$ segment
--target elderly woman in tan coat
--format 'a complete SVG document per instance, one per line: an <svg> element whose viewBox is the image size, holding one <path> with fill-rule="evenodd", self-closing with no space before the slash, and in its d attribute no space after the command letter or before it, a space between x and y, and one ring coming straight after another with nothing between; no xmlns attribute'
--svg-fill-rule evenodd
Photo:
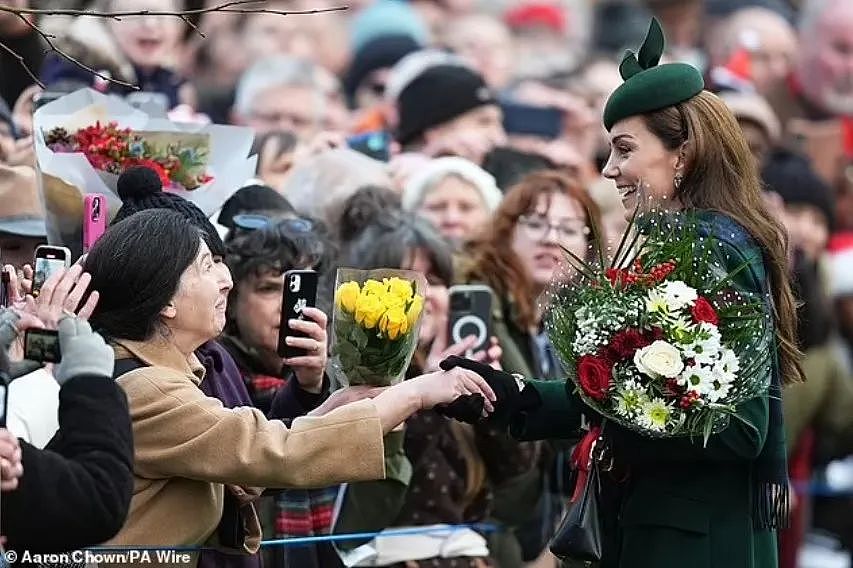
<svg viewBox="0 0 853 568"><path fill-rule="evenodd" d="M225 409L217 399L207 397L198 387L205 373L193 350L222 332L231 277L225 265L213 258L200 233L179 214L168 210L151 210L135 214L110 228L87 256L84 267L101 298L90 322L115 345L118 370L122 362L132 361L135 368L116 379L127 395L133 425L135 486L128 520L110 544L171 546L210 544L222 513L224 485L250 487L315 487L383 477L383 436L416 411L455 400L460 394L479 393L494 401L494 394L477 374L460 371L425 375L379 392L369 393L375 398L342 404L359 397L351 392L335 395L311 416L295 419L289 429L279 421L269 421L255 408ZM259 533L254 513L243 547L248 553L258 550ZM315 340L306 338L300 347L316 350Z"/></svg>

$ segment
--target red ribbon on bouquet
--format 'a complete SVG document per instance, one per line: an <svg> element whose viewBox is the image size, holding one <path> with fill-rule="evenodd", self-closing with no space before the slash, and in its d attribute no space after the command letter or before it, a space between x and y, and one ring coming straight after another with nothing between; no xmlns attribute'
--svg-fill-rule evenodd
<svg viewBox="0 0 853 568"><path fill-rule="evenodd" d="M593 426L590 429L572 451L571 458L571 465L578 473L572 496L570 501L573 503L577 501L586 485L592 463L592 452L601 432L600 426Z"/></svg>

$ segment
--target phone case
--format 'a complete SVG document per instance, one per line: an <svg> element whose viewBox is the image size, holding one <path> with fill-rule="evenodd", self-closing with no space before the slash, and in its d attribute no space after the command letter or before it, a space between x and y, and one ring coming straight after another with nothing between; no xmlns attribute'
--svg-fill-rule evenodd
<svg viewBox="0 0 853 568"><path fill-rule="evenodd" d="M474 335L478 337L477 344L468 354L487 349L492 335L492 307L493 295L491 289L485 286L474 285L452 286L450 290L450 311L448 319L448 340L451 345L460 342L469 336Z"/></svg>
<svg viewBox="0 0 853 568"><path fill-rule="evenodd" d="M94 245L97 240L102 236L106 229L108 213L108 207L106 197L100 194L87 194L84 200L83 237L83 251L88 252Z"/></svg>
<svg viewBox="0 0 853 568"><path fill-rule="evenodd" d="M280 320L278 354L284 358L303 356L307 353L302 349L292 347L286 344L284 339L288 336L297 337L306 337L304 333L290 329L287 322L292 319L304 319L302 309L306 307L315 307L318 283L318 274L310 270L294 270L285 272Z"/></svg>
<svg viewBox="0 0 853 568"><path fill-rule="evenodd" d="M65 268L70 267L70 262L71 254L69 249L65 247L43 245L37 248L34 261L34 275L31 290L32 297L37 297L43 284L50 276L53 270L53 266L56 261L61 261Z"/></svg>

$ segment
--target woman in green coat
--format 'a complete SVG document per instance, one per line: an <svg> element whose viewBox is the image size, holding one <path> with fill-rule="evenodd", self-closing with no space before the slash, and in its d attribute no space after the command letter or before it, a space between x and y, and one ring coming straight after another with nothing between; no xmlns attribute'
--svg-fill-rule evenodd
<svg viewBox="0 0 853 568"><path fill-rule="evenodd" d="M727 428L707 440L683 438L651 439L608 423L606 434L615 466L610 474L603 474L600 508L604 568L776 568L776 529L785 522L788 507L786 459L780 385L803 380L795 340L795 307L787 277L785 233L763 206L759 177L740 128L722 101L704 89L702 76L686 64L657 65L663 50L663 34L655 20L638 54L628 53L619 68L626 82L610 96L603 118L610 137L611 154L603 174L614 181L627 210L655 208L691 211L699 216L701 231L721 242L720 262L730 270L747 264L734 283L741 289L763 295L775 326L775 358L766 394L741 404ZM453 358L442 363L446 367L461 365L478 370L500 393L493 419L505 422L513 435L523 440L576 438L583 421L598 422L602 419L576 396L571 382L521 380L463 359ZM457 418L467 415L459 404Z"/></svg>

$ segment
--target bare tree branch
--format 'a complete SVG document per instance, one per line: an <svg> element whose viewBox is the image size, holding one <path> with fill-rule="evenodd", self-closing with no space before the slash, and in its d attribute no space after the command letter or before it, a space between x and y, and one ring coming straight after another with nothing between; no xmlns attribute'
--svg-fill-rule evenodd
<svg viewBox="0 0 853 568"><path fill-rule="evenodd" d="M54 43L56 36L46 32L27 16L35 16L56 15L82 17L92 17L120 21L122 17L157 16L179 18L203 39L207 36L189 18L193 16L215 13L246 14L271 14L283 16L320 14L347 10L348 6L296 11L285 11L252 6L259 4L266 4L266 0L231 0L211 7L177 11L146 10L124 11L103 11L68 9L39 9L14 7L0 4L0 12L15 15L41 37L48 47L46 53L52 52L80 68L107 82L134 89L139 89L137 85L118 79L113 78L94 69L64 51ZM29 67L22 56L0 41L0 48L18 60L30 77L40 86L44 88L43 84Z"/></svg>

